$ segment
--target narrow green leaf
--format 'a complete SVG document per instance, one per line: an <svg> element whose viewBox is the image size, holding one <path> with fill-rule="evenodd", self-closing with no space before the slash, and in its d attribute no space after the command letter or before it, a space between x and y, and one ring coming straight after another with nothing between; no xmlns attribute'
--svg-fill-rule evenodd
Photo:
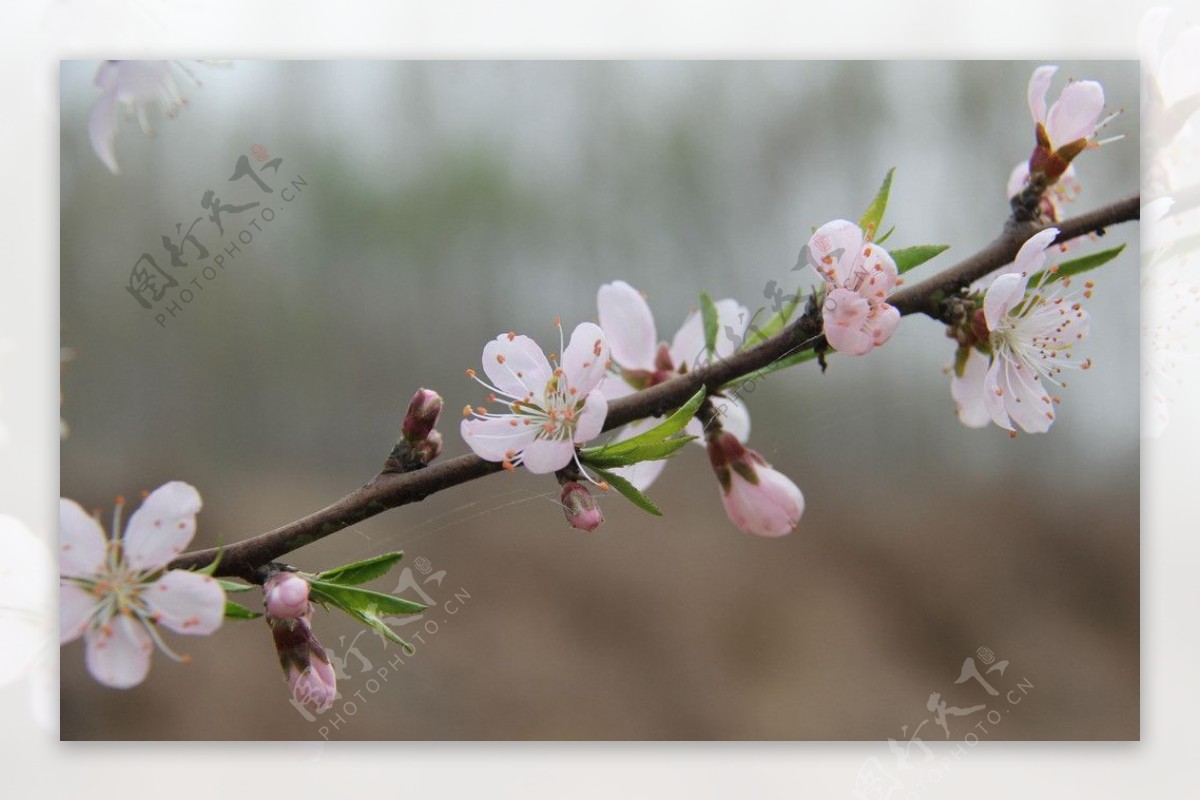
<svg viewBox="0 0 1200 801"><path fill-rule="evenodd" d="M788 323L802 299L803 299L798 291L784 305L780 310L770 317L764 325L757 328L751 327L743 345L743 349L753 346L777 334Z"/></svg>
<svg viewBox="0 0 1200 801"><path fill-rule="evenodd" d="M387 639L402 646L406 652L413 653L413 647L396 633L379 615L368 611L353 609L342 609L355 619L378 632Z"/></svg>
<svg viewBox="0 0 1200 801"><path fill-rule="evenodd" d="M879 237L874 240L876 244L881 245L890 237L895 230L894 224L882 237Z"/></svg>
<svg viewBox="0 0 1200 801"><path fill-rule="evenodd" d="M254 588L255 585L248 584L222 579L217 579L219 585L227 592L241 592L248 591Z"/></svg>
<svg viewBox="0 0 1200 801"><path fill-rule="evenodd" d="M899 274L903 274L933 258L948 249L950 245L918 245L900 249L888 251L895 263Z"/></svg>
<svg viewBox="0 0 1200 801"><path fill-rule="evenodd" d="M707 354L711 357L715 352L716 343L719 330L718 313L714 302L708 292L701 292L700 297L700 308L705 339L705 346Z"/></svg>
<svg viewBox="0 0 1200 801"><path fill-rule="evenodd" d="M220 562L223 555L223 548L219 547L217 555L212 562L204 567L196 569L194 572L202 575L213 576Z"/></svg>
<svg viewBox="0 0 1200 801"><path fill-rule="evenodd" d="M426 609L425 605L384 593L316 579L310 579L311 595L334 605L348 612L354 610L383 615L399 615L420 613Z"/></svg>
<svg viewBox="0 0 1200 801"><path fill-rule="evenodd" d="M241 605L231 601L226 601L224 613L224 618L235 619L254 619L262 616L262 613L252 611Z"/></svg>
<svg viewBox="0 0 1200 801"><path fill-rule="evenodd" d="M1053 280L1059 280L1063 278L1076 275L1096 268L1116 258L1124 249L1126 245L1122 245L1075 259L1060 263L1057 270L1053 275ZM1030 277L1028 285L1035 286L1042 278L1042 271Z"/></svg>
<svg viewBox="0 0 1200 801"><path fill-rule="evenodd" d="M345 585L354 585L361 584L386 575L403 557L403 552L391 552L379 556L333 568L320 572L315 576L320 580Z"/></svg>
<svg viewBox="0 0 1200 801"><path fill-rule="evenodd" d="M641 447L659 443L682 430L699 408L705 397L706 391L702 386L690 399L663 422L651 429L633 438L616 443L611 443L604 446L582 449L581 458L588 459L618 455L626 455Z"/></svg>
<svg viewBox="0 0 1200 801"><path fill-rule="evenodd" d="M662 516L661 510L645 495L626 479L618 475L596 467L595 470L607 483L640 508L653 515Z"/></svg>
<svg viewBox="0 0 1200 801"><path fill-rule="evenodd" d="M865 236L872 237L879 227L887 207L893 175L896 168L892 167L887 173L877 194L858 223L863 230Z"/></svg>
<svg viewBox="0 0 1200 801"><path fill-rule="evenodd" d="M603 468L623 467L645 461L666 459L673 455L680 449L697 438L693 436L684 436L667 439L657 443L642 446L628 453L593 455L582 459L585 465L594 467Z"/></svg>
<svg viewBox="0 0 1200 801"><path fill-rule="evenodd" d="M758 378L793 366L802 363L816 359L817 355L815 351L811 349L806 350L784 357L770 363L751 375L742 377L726 385L725 388L731 388L749 378Z"/></svg>

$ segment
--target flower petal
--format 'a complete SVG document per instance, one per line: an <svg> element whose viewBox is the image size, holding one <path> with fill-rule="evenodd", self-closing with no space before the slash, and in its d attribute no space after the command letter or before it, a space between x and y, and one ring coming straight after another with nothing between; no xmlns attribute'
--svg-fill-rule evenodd
<svg viewBox="0 0 1200 801"><path fill-rule="evenodd" d="M539 474L552 473L564 467L571 462L574 451L574 443L565 439L537 439L522 451L522 462L530 473Z"/></svg>
<svg viewBox="0 0 1200 801"><path fill-rule="evenodd" d="M718 320L718 331L715 344L715 354L717 359L723 359L731 357L744 340L748 314L746 307L732 299L723 299L715 302Z"/></svg>
<svg viewBox="0 0 1200 801"><path fill-rule="evenodd" d="M574 443L582 445L599 435L602 431L608 408L607 399L600 391L596 390L588 394L575 426L574 437Z"/></svg>
<svg viewBox="0 0 1200 801"><path fill-rule="evenodd" d="M225 594L219 583L212 577L184 570L171 570L143 590L143 597L154 617L156 623L180 634L197 635L208 635L217 630L224 620Z"/></svg>
<svg viewBox="0 0 1200 801"><path fill-rule="evenodd" d="M724 397L712 397L712 404L718 415L722 428L735 436L744 445L749 439L750 427L750 417L748 409L740 399L730 396ZM705 444L703 439L698 439L695 443L703 446ZM689 428L688 433L693 433Z"/></svg>
<svg viewBox="0 0 1200 801"><path fill-rule="evenodd" d="M520 415L506 415L501 417L484 419L463 419L460 430L463 439L476 455L488 461L500 462L520 452L534 440L539 430L536 424L525 424L530 418Z"/></svg>
<svg viewBox="0 0 1200 801"><path fill-rule="evenodd" d="M1003 358L993 357L992 362L984 377L984 386L983 401L986 409L992 420L997 426L1010 431L1014 430L1008 416L1004 396L1009 391L1007 387L1003 385L1002 368Z"/></svg>
<svg viewBox="0 0 1200 801"><path fill-rule="evenodd" d="M627 479L638 489L644 491L656 480L666 465L667 459L638 462L630 466L610 469L612 472ZM618 442L624 441L639 435L663 422L663 417L648 417L631 423L620 430L613 441ZM688 424L694 423L699 426L699 422L694 419Z"/></svg>
<svg viewBox="0 0 1200 801"><path fill-rule="evenodd" d="M107 93L96 102L89 115L88 124L89 139L94 152L111 173L118 174L120 169L115 156L115 141L118 119L115 94Z"/></svg>
<svg viewBox="0 0 1200 801"><path fill-rule="evenodd" d="M60 575L68 577L85 577L97 575L104 566L107 547L107 539L99 523L85 512L79 504L69 499L60 499Z"/></svg>
<svg viewBox="0 0 1200 801"><path fill-rule="evenodd" d="M122 542L125 564L136 570L153 570L164 566L185 549L194 536L196 524L195 517L202 507L200 495L194 487L182 481L171 481L153 491L130 518Z"/></svg>
<svg viewBox="0 0 1200 801"><path fill-rule="evenodd" d="M1051 244L1059 234L1059 229L1051 227L1037 233L1032 236L1022 245L1017 254L1012 265L1011 272L1023 272L1030 277L1045 265L1046 258L1044 252Z"/></svg>
<svg viewBox="0 0 1200 801"><path fill-rule="evenodd" d="M607 400L614 400L634 393L638 391L620 376L609 372L603 379L595 391L602 393Z"/></svg>
<svg viewBox="0 0 1200 801"><path fill-rule="evenodd" d="M692 310L687 316L673 338L669 351L672 361L677 368L685 367L690 371L708 362L702 316L698 310Z"/></svg>
<svg viewBox="0 0 1200 801"><path fill-rule="evenodd" d="M628 369L653 370L657 339L657 332L650 308L640 293L623 280L601 285L597 297L600 326L603 330L615 361L621 366Z"/></svg>
<svg viewBox="0 0 1200 801"><path fill-rule="evenodd" d="M89 629L85 636L86 650L86 665L92 676L100 683L113 688L124 689L135 686L143 681L148 673L153 645L151 638L142 624L124 613L116 616L108 625Z"/></svg>
<svg viewBox="0 0 1200 801"><path fill-rule="evenodd" d="M587 395L602 381L606 374L609 357L609 349L603 330L595 324L585 322L576 326L564 351L560 362L569 387L578 391L580 397Z"/></svg>
<svg viewBox="0 0 1200 801"><path fill-rule="evenodd" d="M1081 139L1090 138L1094 135L1097 123L1104 107L1104 94L1101 85L1094 81L1076 81L1068 84L1063 90L1059 98L1050 109L1047 116L1046 129L1052 144L1055 148Z"/></svg>
<svg viewBox="0 0 1200 801"><path fill-rule="evenodd" d="M1010 200L1020 194L1028 183L1030 174L1027 160L1021 162L1016 165L1010 174L1006 187L1006 197Z"/></svg>
<svg viewBox="0 0 1200 801"><path fill-rule="evenodd" d="M504 393L514 398L524 399L531 393L536 400L542 398L551 375L550 364L542 350L529 336L502 334L484 346L482 361L484 370L493 385Z"/></svg>
<svg viewBox="0 0 1200 801"><path fill-rule="evenodd" d="M870 351L873 346L873 336L866 328L870 307L869 302L859 294L848 289L836 288L829 292L823 306L824 333L830 345L839 352L849 355L862 355Z"/></svg>
<svg viewBox="0 0 1200 801"><path fill-rule="evenodd" d="M883 300L893 287L898 277L898 270L894 261L887 251L875 244L867 244L863 249L862 259L855 266L855 272L861 274L863 280L854 282L854 287L862 296L875 300Z"/></svg>
<svg viewBox="0 0 1200 801"><path fill-rule="evenodd" d="M863 234L858 225L846 220L838 219L822 225L812 236L806 246L810 263L826 281L837 287L844 286L851 276L853 266L858 261L863 244Z"/></svg>
<svg viewBox="0 0 1200 801"><path fill-rule="evenodd" d="M1058 68L1057 66L1041 66L1034 71L1030 79L1027 90L1028 101L1032 117L1035 122L1046 123L1046 96L1052 79Z"/></svg>
<svg viewBox="0 0 1200 801"><path fill-rule="evenodd" d="M989 357L972 347L966 359L962 377L952 374L951 385L951 394L955 403L958 417L965 426L972 428L981 428L987 426L992 420L984 401L984 381L989 365ZM959 346L953 344L952 350L956 357Z"/></svg>
<svg viewBox="0 0 1200 801"><path fill-rule="evenodd" d="M1028 277L1019 273L1007 273L996 278L984 296L984 308L985 318L989 330L995 331L1001 321L1024 297Z"/></svg>
<svg viewBox="0 0 1200 801"><path fill-rule="evenodd" d="M779 537L795 531L805 508L803 495L797 486L783 474L767 465L760 465L755 468L757 483L751 484L737 472L733 473L729 493L721 496L728 518L743 532L766 537Z"/></svg>
<svg viewBox="0 0 1200 801"><path fill-rule="evenodd" d="M1043 433L1049 430L1054 418L1053 402L1046 394L1038 376L1033 374L1031 368L1014 360L1004 360L1003 377L1006 393L1004 397L1005 409L1012 420L1028 433Z"/></svg>
<svg viewBox="0 0 1200 801"><path fill-rule="evenodd" d="M59 601L60 623L60 645L72 641L82 635L97 608L98 600L96 596L74 583L62 582L60 586Z"/></svg>

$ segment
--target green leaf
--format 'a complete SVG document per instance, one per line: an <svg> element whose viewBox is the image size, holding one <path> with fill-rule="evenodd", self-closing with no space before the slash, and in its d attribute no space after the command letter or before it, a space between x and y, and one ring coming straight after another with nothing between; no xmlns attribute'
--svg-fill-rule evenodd
<svg viewBox="0 0 1200 801"><path fill-rule="evenodd" d="M224 613L224 618L235 619L254 619L262 616L262 613L252 611L241 605L231 601L226 601Z"/></svg>
<svg viewBox="0 0 1200 801"><path fill-rule="evenodd" d="M366 611L383 615L399 615L420 613L427 609L425 605L380 592L316 579L310 579L310 595L346 611L355 610Z"/></svg>
<svg viewBox="0 0 1200 801"><path fill-rule="evenodd" d="M730 384L726 385L727 389L748 378L758 378L817 358L817 352L811 349L806 350L775 360L751 375L740 378Z"/></svg>
<svg viewBox="0 0 1200 801"><path fill-rule="evenodd" d="M798 291L781 309L769 318L763 326L749 329L749 333L743 344L743 349L751 347L777 334L788 323L802 299Z"/></svg>
<svg viewBox="0 0 1200 801"><path fill-rule="evenodd" d="M926 262L948 249L950 245L919 245L890 251L888 252L896 264L898 273L902 274Z"/></svg>
<svg viewBox="0 0 1200 801"><path fill-rule="evenodd" d="M700 297L700 308L705 339L705 346L707 353L710 357L715 353L716 342L719 331L718 313L714 302L708 292L701 292Z"/></svg>
<svg viewBox="0 0 1200 801"><path fill-rule="evenodd" d="M646 445L654 445L681 431L699 408L705 397L706 391L702 386L690 399L663 422L651 429L633 438L616 443L611 443L601 447L586 448L580 451L581 458L590 463L591 458L627 455Z"/></svg>
<svg viewBox="0 0 1200 801"><path fill-rule="evenodd" d="M587 466L602 468L624 467L644 461L667 459L680 449L697 438L693 436L681 436L667 439L657 443L642 446L628 453L592 455L583 460Z"/></svg>
<svg viewBox="0 0 1200 801"><path fill-rule="evenodd" d="M626 479L618 475L602 469L596 468L596 472L600 475L603 480L640 508L656 516L662 516L662 512L653 502Z"/></svg>
<svg viewBox="0 0 1200 801"><path fill-rule="evenodd" d="M220 562L223 555L223 548L219 546L217 555L212 562L204 567L196 569L194 572L198 574L209 576L213 576Z"/></svg>
<svg viewBox="0 0 1200 801"><path fill-rule="evenodd" d="M248 591L254 588L255 585L247 584L218 578L217 581L220 586L227 592L241 592Z"/></svg>
<svg viewBox="0 0 1200 801"><path fill-rule="evenodd" d="M895 230L894 224L883 236L878 238L874 240L876 244L881 245L890 237Z"/></svg>
<svg viewBox="0 0 1200 801"><path fill-rule="evenodd" d="M876 196L860 220L859 224L866 237L872 237L879 227L887 207L892 179L895 168L893 167L888 172Z"/></svg>
<svg viewBox="0 0 1200 801"><path fill-rule="evenodd" d="M318 580L345 585L354 585L361 584L386 575L403 557L403 552L391 552L379 556L329 569L316 574Z"/></svg>
<svg viewBox="0 0 1200 801"><path fill-rule="evenodd" d="M1053 275L1052 280L1059 280L1063 278L1076 275L1096 268L1116 258L1124 249L1126 245L1122 245L1075 259L1060 263L1057 270ZM1031 275L1028 286L1036 286L1041 279L1044 271Z"/></svg>

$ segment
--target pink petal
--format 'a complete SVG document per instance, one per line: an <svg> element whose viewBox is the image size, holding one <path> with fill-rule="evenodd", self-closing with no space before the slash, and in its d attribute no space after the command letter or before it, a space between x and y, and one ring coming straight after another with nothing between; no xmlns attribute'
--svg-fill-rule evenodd
<svg viewBox="0 0 1200 801"><path fill-rule="evenodd" d="M1029 82L1027 92L1029 106L1034 122L1046 123L1046 96L1052 79L1058 68L1054 66L1041 66L1034 71Z"/></svg>
<svg viewBox="0 0 1200 801"><path fill-rule="evenodd" d="M609 357L609 350L602 328L592 323L581 323L574 330L560 362L569 387L577 390L580 397L587 395L598 385L605 376Z"/></svg>
<svg viewBox="0 0 1200 801"><path fill-rule="evenodd" d="M863 246L861 259L854 269L861 275L861 280L854 281L854 287L862 296L875 300L883 300L893 287L898 277L898 271L894 261L887 251L875 244L868 244Z"/></svg>
<svg viewBox="0 0 1200 801"><path fill-rule="evenodd" d="M992 420L984 401L984 381L989 365L989 358L972 347L967 358L962 377L952 374L951 385L951 392L960 421L966 426L972 428L981 428L987 426ZM957 355L958 345L952 345L952 352Z"/></svg>
<svg viewBox="0 0 1200 801"><path fill-rule="evenodd" d="M105 561L107 542L104 532L99 523L85 512L79 504L67 499L60 499L60 575L67 577L86 577L93 576L101 572Z"/></svg>
<svg viewBox="0 0 1200 801"><path fill-rule="evenodd" d="M552 473L564 467L572 461L574 450L574 444L569 440L562 439L556 440L538 439L525 448L522 454L522 462L530 473L539 474Z"/></svg>
<svg viewBox="0 0 1200 801"><path fill-rule="evenodd" d="M863 234L858 225L846 220L838 219L822 225L812 236L806 245L811 262L825 280L837 287L843 287L852 276L852 268L858 261L863 244Z"/></svg>
<svg viewBox="0 0 1200 801"><path fill-rule="evenodd" d="M876 347L886 343L894 333L899 324L901 316L897 308L886 303L879 303L874 308L867 322L867 327L872 339L872 345Z"/></svg>
<svg viewBox="0 0 1200 801"><path fill-rule="evenodd" d="M125 531L122 547L126 564L136 570L153 570L164 566L185 549L194 536L196 524L195 517L202 507L200 495L194 487L182 481L171 481L153 491L130 518Z"/></svg>
<svg viewBox="0 0 1200 801"><path fill-rule="evenodd" d="M1051 227L1037 233L1028 239L1019 250L1012 265L1011 272L1024 272L1030 276L1042 269L1045 264L1046 258L1044 252L1051 244L1059 234L1059 229Z"/></svg>
<svg viewBox="0 0 1200 801"><path fill-rule="evenodd" d="M485 419L463 419L460 430L462 437L475 454L488 461L500 462L521 451L535 439L539 430L537 423L524 424L529 418L518 415L506 415L502 417Z"/></svg>
<svg viewBox="0 0 1200 801"><path fill-rule="evenodd" d="M650 308L640 293L623 280L601 285L597 297L600 326L603 330L612 352L613 359L621 366L628 369L653 370L657 339L657 332Z"/></svg>
<svg viewBox="0 0 1200 801"><path fill-rule="evenodd" d="M830 291L825 300L823 307L824 333L830 345L839 352L849 355L862 355L870 351L873 346L872 334L865 330L870 309L870 303L857 293L847 289L837 288Z"/></svg>
<svg viewBox="0 0 1200 801"><path fill-rule="evenodd" d="M208 635L217 630L224 620L225 593L217 581L209 576L183 570L173 570L166 573L143 591L143 596L157 624L180 634L197 635Z"/></svg>
<svg viewBox="0 0 1200 801"><path fill-rule="evenodd" d="M1058 100L1050 109L1047 117L1046 128L1052 144L1055 148L1075 141L1092 137L1095 132L1096 126L1104 107L1104 94L1101 85L1094 81L1075 81L1067 85L1063 90Z"/></svg>
<svg viewBox="0 0 1200 801"><path fill-rule="evenodd" d="M984 309L985 317L989 330L996 330L1000 322L1024 297L1028 277L1018 273L1009 273L997 277L987 291L984 297Z"/></svg>
<svg viewBox="0 0 1200 801"><path fill-rule="evenodd" d="M96 102L89 115L88 126L89 139L94 152L111 173L118 174L119 168L115 155L115 141L118 119L115 94L107 93Z"/></svg>
<svg viewBox="0 0 1200 801"><path fill-rule="evenodd" d="M584 444L597 436L602 432L608 408L607 399L600 391L593 391L587 397L576 424L574 434L574 442L580 445Z"/></svg>
<svg viewBox="0 0 1200 801"><path fill-rule="evenodd" d="M792 532L797 528L805 506L802 493L794 483L781 473L765 465L755 467L759 483L751 484L737 472L733 472L729 494L722 494L722 501L729 518L743 532L766 537L780 537Z"/></svg>
<svg viewBox="0 0 1200 801"><path fill-rule="evenodd" d="M92 676L101 684L118 689L130 688L142 682L148 673L153 646L152 641L144 626L127 615L121 614L113 618L108 625L88 630L85 636L87 667Z"/></svg>
<svg viewBox="0 0 1200 801"><path fill-rule="evenodd" d="M98 605L98 598L74 583L64 582L60 584L59 610L60 614L60 645L72 641L82 635Z"/></svg>
<svg viewBox="0 0 1200 801"><path fill-rule="evenodd" d="M550 364L540 347L529 336L502 334L485 345L482 360L484 371L493 385L509 396L521 399L532 393L535 399L540 399L551 376Z"/></svg>

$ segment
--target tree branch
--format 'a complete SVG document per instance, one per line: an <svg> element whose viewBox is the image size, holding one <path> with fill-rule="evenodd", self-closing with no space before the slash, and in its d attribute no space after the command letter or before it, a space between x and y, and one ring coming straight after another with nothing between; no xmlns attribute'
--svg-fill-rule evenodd
<svg viewBox="0 0 1200 801"><path fill-rule="evenodd" d="M393 508L420 501L436 492L500 471L502 465L468 454L410 472L381 474L335 503L291 523L220 549L208 549L182 554L169 567L189 569L206 566L221 555L216 574L259 581L259 567L297 549ZM639 419L664 414L684 404L703 384L711 393L742 377L751 377L781 358L810 349L824 347L819 309L812 308L783 329L780 333L753 347L637 393L610 402L604 427L606 431ZM1010 221L997 239L976 254L930 278L892 294L888 300L904 314L922 313L941 320L943 301L977 279L1011 262L1024 241L1047 226ZM1056 224L1061 233L1057 241L1064 241L1139 218L1140 200L1136 195Z"/></svg>

